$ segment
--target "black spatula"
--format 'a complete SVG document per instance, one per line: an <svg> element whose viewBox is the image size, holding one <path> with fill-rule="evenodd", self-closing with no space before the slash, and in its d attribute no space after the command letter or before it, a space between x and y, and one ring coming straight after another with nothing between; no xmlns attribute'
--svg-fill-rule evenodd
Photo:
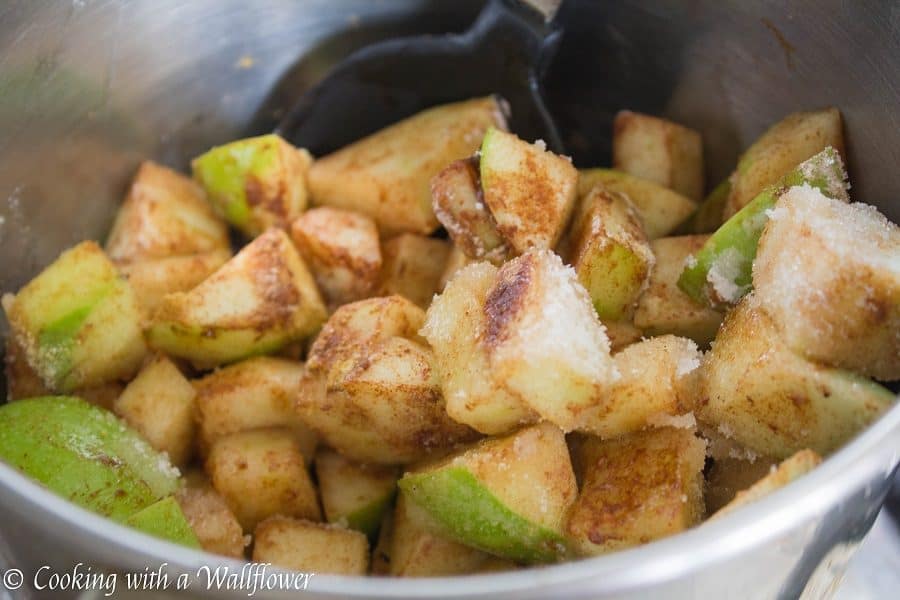
<svg viewBox="0 0 900 600"><path fill-rule="evenodd" d="M286 139L319 155L329 152L426 108L442 103L495 93L507 100L512 108L510 128L526 140L543 139L555 152L563 152L561 137L546 108L540 84L543 74L558 45L562 31L554 18L561 0L489 0L473 25L463 34L398 38L362 48L343 61L322 81L302 96L275 130Z"/></svg>

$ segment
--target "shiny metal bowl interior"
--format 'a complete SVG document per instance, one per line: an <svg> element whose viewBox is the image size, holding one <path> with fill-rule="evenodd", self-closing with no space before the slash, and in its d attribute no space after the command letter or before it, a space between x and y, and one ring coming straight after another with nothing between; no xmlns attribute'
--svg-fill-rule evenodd
<svg viewBox="0 0 900 600"><path fill-rule="evenodd" d="M137 161L150 157L183 169L190 157L215 143L271 129L297 93L319 79L335 61L362 44L396 34L463 30L478 11L479 1L373 0L193 0L52 1L16 0L0 5L0 227L0 291L14 291L66 247L85 238L102 239ZM853 199L875 204L894 221L900 221L900 97L900 4L801 0L792 3L707 0L680 3L573 1L570 29L546 82L547 96L578 165L589 166L608 163L611 116L623 106L666 116L699 129L704 134L709 183L726 175L741 150L770 123L794 110L835 104L845 116ZM803 480L732 516L673 538L603 558L516 573L419 582L318 578L316 592L351 597L489 596L508 598L622 595L651 598L664 586L666 597L752 592L753 597L794 597L804 590L814 595L832 584L853 547L872 524L900 457L900 406ZM136 534L54 498L6 467L0 466L0 504L9 516L0 527L8 543L0 551L10 561L66 565L78 559L118 568L141 568L166 561L176 570L193 568L209 557ZM32 544L15 544L26 533Z"/></svg>

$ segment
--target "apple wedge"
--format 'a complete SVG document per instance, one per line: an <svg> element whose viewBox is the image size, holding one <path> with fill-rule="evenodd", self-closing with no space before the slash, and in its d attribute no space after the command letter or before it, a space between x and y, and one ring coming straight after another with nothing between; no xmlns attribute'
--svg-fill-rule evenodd
<svg viewBox="0 0 900 600"><path fill-rule="evenodd" d="M507 433L522 425L535 422L539 416L517 396L507 391L500 381L495 380L488 363L488 355L482 344L487 322L483 310L486 297L497 278L497 268L485 261L466 266L451 280L441 295L437 296L428 310L421 333L434 349L434 364L439 376L443 395L446 399L446 412L455 420L470 426L479 432L492 435Z"/></svg>
<svg viewBox="0 0 900 600"><path fill-rule="evenodd" d="M657 183L697 201L702 197L704 186L704 170L702 140L699 133L682 125L657 117L625 110L616 113L613 125L613 140L612 144L613 164L616 169Z"/></svg>
<svg viewBox="0 0 900 600"><path fill-rule="evenodd" d="M828 198L815 188L806 186L789 189L770 214L753 267L753 281L759 305L780 325L787 346L814 361L847 369L886 381L900 380L900 229L871 206L857 203L849 204Z"/></svg>
<svg viewBox="0 0 900 600"><path fill-rule="evenodd" d="M119 264L229 250L229 239L226 225L213 211L206 199L202 188L188 177L150 161L145 161L140 165L122 205L119 209L104 248L110 259Z"/></svg>
<svg viewBox="0 0 900 600"><path fill-rule="evenodd" d="M366 537L359 532L345 529L336 525L319 523L277 515L260 522L255 530L252 560L256 563L269 564L282 568L318 574L332 574L361 576L366 574L369 560L369 549Z"/></svg>
<svg viewBox="0 0 900 600"><path fill-rule="evenodd" d="M195 427L194 418L196 393L190 382L186 379L172 361L163 356L156 356L144 366L135 378L125 388L113 404L113 411L141 434L155 449L166 453L175 465L184 466L188 461L193 450Z"/></svg>
<svg viewBox="0 0 900 600"><path fill-rule="evenodd" d="M496 264L502 263L509 253L508 245L498 231L493 217L484 202L479 173L479 160L475 157L454 161L431 180L432 203L436 217L446 229L456 246L469 258L488 260Z"/></svg>
<svg viewBox="0 0 900 600"><path fill-rule="evenodd" d="M845 156L841 114L835 107L814 111L793 113L772 126L743 153L731 178L731 190L724 208L723 218L729 219L754 199L769 186L776 184L795 167L829 147L834 148L841 156Z"/></svg>
<svg viewBox="0 0 900 600"><path fill-rule="evenodd" d="M164 454L159 453L113 415L78 398L59 396L48 396L17 401L0 407L0 458L57 494L85 508L121 522L160 499L175 493L179 484L179 471L171 466Z"/></svg>
<svg viewBox="0 0 900 600"><path fill-rule="evenodd" d="M604 439L608 439L656 426L682 422L691 427L695 422L691 413L695 401L691 378L700 364L701 354L692 340L665 335L640 341L630 345L612 357L621 377L598 400L596 404L584 410L579 417L578 431L591 433Z"/></svg>
<svg viewBox="0 0 900 600"><path fill-rule="evenodd" d="M784 176L777 185L769 187L725 222L706 242L700 250L687 259L684 270L678 280L678 286L695 301L714 307L723 307L735 304L752 288L751 272L760 236L768 219L768 212L791 187L803 185L809 185L818 188L825 196L847 202L849 198L846 172L838 152L833 148L829 147L802 163Z"/></svg>
<svg viewBox="0 0 900 600"><path fill-rule="evenodd" d="M391 467L352 462L334 451L322 448L315 456L315 470L326 520L365 533L371 541L375 536L385 513L389 508L396 492L397 470Z"/></svg>
<svg viewBox="0 0 900 600"><path fill-rule="evenodd" d="M304 365L299 362L276 357L261 356L247 359L218 369L192 382L196 395L194 416L198 425L197 446L201 456L206 456L210 448L217 439L233 433L268 427L286 427L293 432L306 462L311 464L318 441L316 434L304 424L295 410L294 403L305 372Z"/></svg>
<svg viewBox="0 0 900 600"><path fill-rule="evenodd" d="M302 420L320 435L326 444L352 460L378 464L405 464L445 453L459 444L477 439L477 434L468 427L453 420L447 415L439 381L433 365L433 353L418 334L424 319L424 311L404 297L395 295L381 298L373 298L342 306L329 319L309 351L305 374L296 403L296 409Z"/></svg>
<svg viewBox="0 0 900 600"><path fill-rule="evenodd" d="M607 190L602 184L597 186L584 197L572 224L567 245L569 249L568 261L575 270L579 280L588 292L598 316L604 321L619 321L631 319L638 298L646 286L655 258L639 217L629 199L624 195Z"/></svg>
<svg viewBox="0 0 900 600"><path fill-rule="evenodd" d="M784 341L783 333L769 315L757 306L752 293L729 313L701 368L703 392L699 406L699 417L738 443L762 455L783 459L800 450L808 448L825 455L837 449L894 404L895 397L889 390L861 376L846 370L824 367L791 351Z"/></svg>
<svg viewBox="0 0 900 600"><path fill-rule="evenodd" d="M515 254L520 254L529 249L551 249L556 245L567 225L575 205L578 174L570 159L550 153L542 142L530 144L507 132L491 127L485 135L481 145L479 171L484 200L498 230Z"/></svg>
<svg viewBox="0 0 900 600"><path fill-rule="evenodd" d="M566 529L572 544L583 555L597 555L642 544L681 532L699 523L703 516L703 469L705 461L705 442L696 436L692 429L678 428L659 428L604 441L594 437L585 440L578 446L579 460L584 469L583 483L578 497L571 510Z"/></svg>
<svg viewBox="0 0 900 600"><path fill-rule="evenodd" d="M180 489L175 496L183 513L202 548L207 552L237 558L243 558L245 547L249 541L249 536L245 536L237 519L221 495L217 493L203 473L189 473L185 475L185 486Z"/></svg>
<svg viewBox="0 0 900 600"><path fill-rule="evenodd" d="M480 98L434 107L392 125L316 161L309 170L309 190L314 204L354 210L374 218L383 234L394 234L406 231L426 235L434 231L439 224L432 208L430 181L437 173L453 161L471 156L476 150L489 127L505 128L504 106L497 96Z"/></svg>
<svg viewBox="0 0 900 600"><path fill-rule="evenodd" d="M318 207L307 211L292 223L291 236L305 262L309 265L319 287L330 306L337 306L364 298L372 292L378 280L382 265L382 257L378 232L374 222L368 217L359 213L327 207Z"/></svg>
<svg viewBox="0 0 900 600"><path fill-rule="evenodd" d="M525 563L555 562L568 554L562 530L567 512L577 492L564 434L556 427L546 423L526 428L507 437L490 439L437 463L406 474L399 482L402 492L429 515L445 535L461 543L498 556Z"/></svg>
<svg viewBox="0 0 900 600"><path fill-rule="evenodd" d="M618 373L609 353L609 341L592 305L590 297L571 268L565 266L556 254L548 250L532 250L504 264L486 295L482 311L486 322L478 343L487 355L490 377L541 417L570 432L575 426L580 412L593 405L603 392L618 379Z"/></svg>
<svg viewBox="0 0 900 600"><path fill-rule="evenodd" d="M407 498L405 494L399 493L389 535L384 545L388 562L383 573L403 577L429 577L471 574L481 572L495 561L501 560L486 553L448 538L439 532L436 524L426 511Z"/></svg>
<svg viewBox="0 0 900 600"><path fill-rule="evenodd" d="M195 288L187 292L168 294L162 301L147 332L150 345L171 355L187 359L200 368L208 368L254 355L274 352L291 342L301 340L317 331L326 318L326 309L311 274L288 237L281 229L272 228L242 249L235 257Z"/></svg>
<svg viewBox="0 0 900 600"><path fill-rule="evenodd" d="M305 150L294 147L274 133L235 141L212 149L192 161L193 177L205 188L208 198L214 209L232 225L252 238L272 226L284 229L307 208L306 176L312 162L312 156Z"/></svg>
<svg viewBox="0 0 900 600"><path fill-rule="evenodd" d="M141 313L133 291L97 244L88 240L66 251L16 294L3 296L3 306L16 341L24 351L28 363L51 391L66 392L130 377L138 368L147 350L141 331Z"/></svg>
<svg viewBox="0 0 900 600"><path fill-rule="evenodd" d="M583 199L597 184L601 184L608 190L626 195L633 204L641 219L647 237L652 240L670 234L696 210L696 203L688 197L653 182L616 170L601 168L594 168L579 171L578 194Z"/></svg>
<svg viewBox="0 0 900 600"><path fill-rule="evenodd" d="M252 532L259 522L273 515L279 515L321 521L321 514L315 486L308 472L300 446L292 431L284 426L239 432L218 438L213 444L205 463L205 468L215 489L225 500L245 532Z"/></svg>

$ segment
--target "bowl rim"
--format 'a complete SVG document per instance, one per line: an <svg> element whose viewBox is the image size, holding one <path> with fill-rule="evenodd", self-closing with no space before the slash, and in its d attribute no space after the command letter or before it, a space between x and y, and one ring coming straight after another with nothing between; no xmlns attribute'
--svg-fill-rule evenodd
<svg viewBox="0 0 900 600"><path fill-rule="evenodd" d="M880 474L887 479L900 463L900 403L896 403L884 415L808 474L746 507L673 536L619 552L559 564L506 572L444 577L414 578L320 575L311 578L309 592L354 597L427 598L472 596L514 592L566 585L588 580L603 587L596 592L616 593L665 582L719 562L763 544L823 513ZM19 502L19 508L50 526L56 524L68 528L68 536L77 535L85 546L102 543L108 555L118 557L111 566L125 570L165 564L172 574L187 573L192 578L202 566L227 566L239 571L247 562L180 546L132 529L80 507L56 495L7 464L0 462L0 502L9 506ZM246 591L236 590L243 597Z"/></svg>

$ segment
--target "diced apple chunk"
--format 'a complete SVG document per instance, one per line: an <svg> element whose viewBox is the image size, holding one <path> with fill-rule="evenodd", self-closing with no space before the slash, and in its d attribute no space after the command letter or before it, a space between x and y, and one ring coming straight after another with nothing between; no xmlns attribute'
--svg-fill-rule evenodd
<svg viewBox="0 0 900 600"><path fill-rule="evenodd" d="M771 127L744 152L739 161L736 170L731 176L731 191L725 207L724 218L728 219L749 203L767 187L776 183L799 164L830 146L834 148L840 155L845 156L841 114L837 109L832 107L817 111L793 113Z"/></svg>
<svg viewBox="0 0 900 600"><path fill-rule="evenodd" d="M751 294L729 313L702 365L703 393L698 416L750 450L776 458L785 458L802 449L809 448L821 454L828 454L842 445L892 405L895 397L890 391L856 374L843 370L823 367L792 352L783 341L783 333L769 316L755 305L755 296Z"/></svg>
<svg viewBox="0 0 900 600"><path fill-rule="evenodd" d="M695 131L679 124L661 118L625 110L616 115L613 124L613 164L616 169L652 181L685 195L695 201L699 201L704 191L704 168L701 136Z"/></svg>
<svg viewBox="0 0 900 600"><path fill-rule="evenodd" d="M243 534L241 526L221 495L216 492L207 480L194 485L188 484L175 494L183 512L202 547L206 552L237 558L243 558L245 549L250 537Z"/></svg>
<svg viewBox="0 0 900 600"><path fill-rule="evenodd" d="M498 230L516 254L531 249L549 249L555 247L566 227L575 205L578 175L570 160L547 151L543 142L530 144L507 132L492 128L485 134L480 153L480 176L484 199Z"/></svg>
<svg viewBox="0 0 900 600"><path fill-rule="evenodd" d="M567 531L574 546L582 555L595 555L642 544L683 531L697 524L703 516L703 468L705 460L705 443L690 429L662 428L633 434L608 441L592 438L585 440L579 448L584 469L584 483L569 516Z"/></svg>
<svg viewBox="0 0 900 600"><path fill-rule="evenodd" d="M424 319L424 311L400 295L365 300L343 306L333 314L311 347L307 363L307 373L297 401L297 409L302 419L320 435L327 444L353 460L383 464L403 464L444 452L458 444L476 438L475 432L451 419L446 412L439 382L432 366L433 355L417 335Z"/></svg>
<svg viewBox="0 0 900 600"><path fill-rule="evenodd" d="M64 392L130 377L138 368L146 352L141 326L141 315L133 290L119 275L114 266L96 243L87 241L68 250L16 294L3 296L3 306L16 341L23 350L28 363L50 390Z"/></svg>
<svg viewBox="0 0 900 600"><path fill-rule="evenodd" d="M690 298L677 284L685 265L685 261L701 249L710 236L703 235L662 238L652 241L650 245L656 261L651 271L648 286L639 298L634 317L634 324L648 335L671 334L690 338L703 348L714 338L724 314Z"/></svg>
<svg viewBox="0 0 900 600"><path fill-rule="evenodd" d="M439 527L424 509L408 499L405 494L399 493L393 520L389 552L389 562L388 573L395 576L408 577L430 577L471 574L479 571L482 566L491 559L491 555L448 538L439 531Z"/></svg>
<svg viewBox="0 0 900 600"><path fill-rule="evenodd" d="M229 242L226 226L214 213L206 200L202 189L188 177L150 161L145 161L140 166L123 204L119 210L106 243L106 251L111 260L119 264L178 256L183 256L228 250Z"/></svg>
<svg viewBox="0 0 900 600"><path fill-rule="evenodd" d="M770 214L753 268L753 280L758 303L780 326L786 343L794 350L815 361L852 370L882 380L900 380L900 227L890 222L873 207L861 204L847 204L827 197L814 188L806 186L789 189Z"/></svg>
<svg viewBox="0 0 900 600"><path fill-rule="evenodd" d="M806 449L799 451L782 462L776 467L772 467L771 472L743 491L739 491L732 501L712 515L712 519L718 518L735 510L751 503L790 483L809 472L821 463L821 457L811 450Z"/></svg>
<svg viewBox="0 0 900 600"><path fill-rule="evenodd" d="M646 285L655 259L639 217L627 196L606 190L602 185L598 185L584 197L569 233L569 262L575 270L579 280L586 289L599 316L604 321L618 321L630 319L636 302Z"/></svg>
<svg viewBox="0 0 900 600"><path fill-rule="evenodd" d="M383 232L391 234L405 231L427 235L436 229L439 224L432 209L430 180L452 161L472 156L490 126L505 128L505 120L500 102L494 97L486 97L431 108L369 136L316 161L309 171L310 192L314 203L357 211L372 217Z"/></svg>
<svg viewBox="0 0 900 600"><path fill-rule="evenodd" d="M727 221L710 237L699 251L686 261L684 270L679 278L678 284L681 289L697 302L703 302L711 306L722 307L737 303L752 287L752 264L756 255L759 239L768 219L769 211L791 187L802 185L812 185L829 197L844 201L848 201L846 174L839 155L835 149L829 147L801 164L785 175L777 185L767 188L741 210Z"/></svg>
<svg viewBox="0 0 900 600"><path fill-rule="evenodd" d="M316 332L326 318L326 310L312 277L287 235L281 229L273 228L258 237L216 272L189 292L168 294L163 300L147 333L148 340L152 346L171 355L188 359L201 368L232 362L253 355L274 352L290 342L302 339Z"/></svg>
<svg viewBox="0 0 900 600"><path fill-rule="evenodd" d="M564 435L553 424L545 423L527 428L506 437L486 440L471 448L434 464L406 474L399 482L402 493L426 512L444 534L457 541L495 555L521 562L551 562L565 558L567 550L562 531L567 513L577 491Z"/></svg>
<svg viewBox="0 0 900 600"><path fill-rule="evenodd" d="M214 488L225 500L237 518L245 532L251 532L260 521L275 514L315 520L321 520L321 515L315 487L304 464L304 459L298 443L290 430L285 428L269 428L236 433L221 437L214 442L205 465Z"/></svg>
<svg viewBox="0 0 900 600"><path fill-rule="evenodd" d="M364 534L337 526L277 516L273 516L260 523L254 533L253 562L268 563L278 567L319 574L365 575L368 567L368 543Z"/></svg>
<svg viewBox="0 0 900 600"><path fill-rule="evenodd" d="M445 268L450 252L450 244L445 240L430 238L415 234L405 233L386 241L383 246L383 265L377 290L378 295L388 296L394 294L405 297L424 309L431 303L435 293L439 291L440 280Z"/></svg>
<svg viewBox="0 0 900 600"><path fill-rule="evenodd" d="M337 306L364 298L372 292L377 282L382 264L382 258L378 232L374 223L369 217L355 212L327 207L318 207L306 212L293 222L291 229L292 238L305 261L310 267L323 294L330 305Z"/></svg>
<svg viewBox="0 0 900 600"><path fill-rule="evenodd" d="M178 466L186 465L193 448L195 427L194 418L195 392L190 383L170 360L163 356L158 356L143 367L114 403L113 410L144 437L157 450L166 452L173 463Z"/></svg>
<svg viewBox="0 0 900 600"><path fill-rule="evenodd" d="M179 292L188 292L225 264L233 256L228 248L197 254L136 261L117 265L120 271L126 278L134 291L146 317L151 317L167 294Z"/></svg>
<svg viewBox="0 0 900 600"><path fill-rule="evenodd" d="M480 181L479 164L477 159L472 158L453 162L431 180L431 188L433 208L438 219L447 230L455 245L467 256L473 259L484 259L499 264L508 256L509 249L505 241L498 231L491 214L484 202Z"/></svg>
<svg viewBox="0 0 900 600"><path fill-rule="evenodd" d="M604 390L619 377L609 353L609 342L588 295L572 269L565 266L557 255L548 250L533 250L503 265L486 296L483 309L485 321L483 334L479 338L479 343L487 354L489 367L495 381L545 419L568 431L576 426L578 414L594 402Z"/></svg>
<svg viewBox="0 0 900 600"><path fill-rule="evenodd" d="M317 454L315 460L315 470L319 485L324 512L327 521L362 532L372 539L375 535L385 513L389 508L396 492L397 469L389 467L352 462L334 451L322 448Z"/></svg>
<svg viewBox="0 0 900 600"><path fill-rule="evenodd" d="M199 427L199 448L203 456L217 439L228 434L260 428L273 427L287 427L293 432L306 462L312 461L318 437L307 427L296 413L294 405L305 371L303 364L295 361L272 357L254 357L217 370L194 382L196 393L196 415Z"/></svg>
<svg viewBox="0 0 900 600"><path fill-rule="evenodd" d="M210 203L228 222L248 236L256 236L270 227L288 228L291 222L303 212L307 205L307 174L313 159L306 150L294 147L274 133L235 141L212 149L192 161L193 177L205 188Z"/></svg>
<svg viewBox="0 0 900 600"><path fill-rule="evenodd" d="M690 216L696 208L696 203L688 197L653 182L617 170L599 168L581 170L579 173L578 194L582 199L598 184L602 184L608 190L626 195L632 203L640 216L647 236L652 240L669 234Z"/></svg>
<svg viewBox="0 0 900 600"><path fill-rule="evenodd" d="M484 308L486 297L497 278L497 268L485 261L467 266L450 282L444 291L430 306L421 332L435 351L435 367L439 376L448 414L455 420L470 426L480 432L492 435L506 433L521 425L535 422L538 417L518 396L508 391L501 382L496 380L488 362L488 355L482 343L487 323Z"/></svg>
<svg viewBox="0 0 900 600"><path fill-rule="evenodd" d="M693 416L689 414L693 409L693 391L687 380L700 365L701 354L692 340L665 335L632 344L612 357L621 378L607 390L595 405L582 412L577 430L591 433L607 439L655 426L660 426L683 420L689 427L694 425Z"/></svg>

